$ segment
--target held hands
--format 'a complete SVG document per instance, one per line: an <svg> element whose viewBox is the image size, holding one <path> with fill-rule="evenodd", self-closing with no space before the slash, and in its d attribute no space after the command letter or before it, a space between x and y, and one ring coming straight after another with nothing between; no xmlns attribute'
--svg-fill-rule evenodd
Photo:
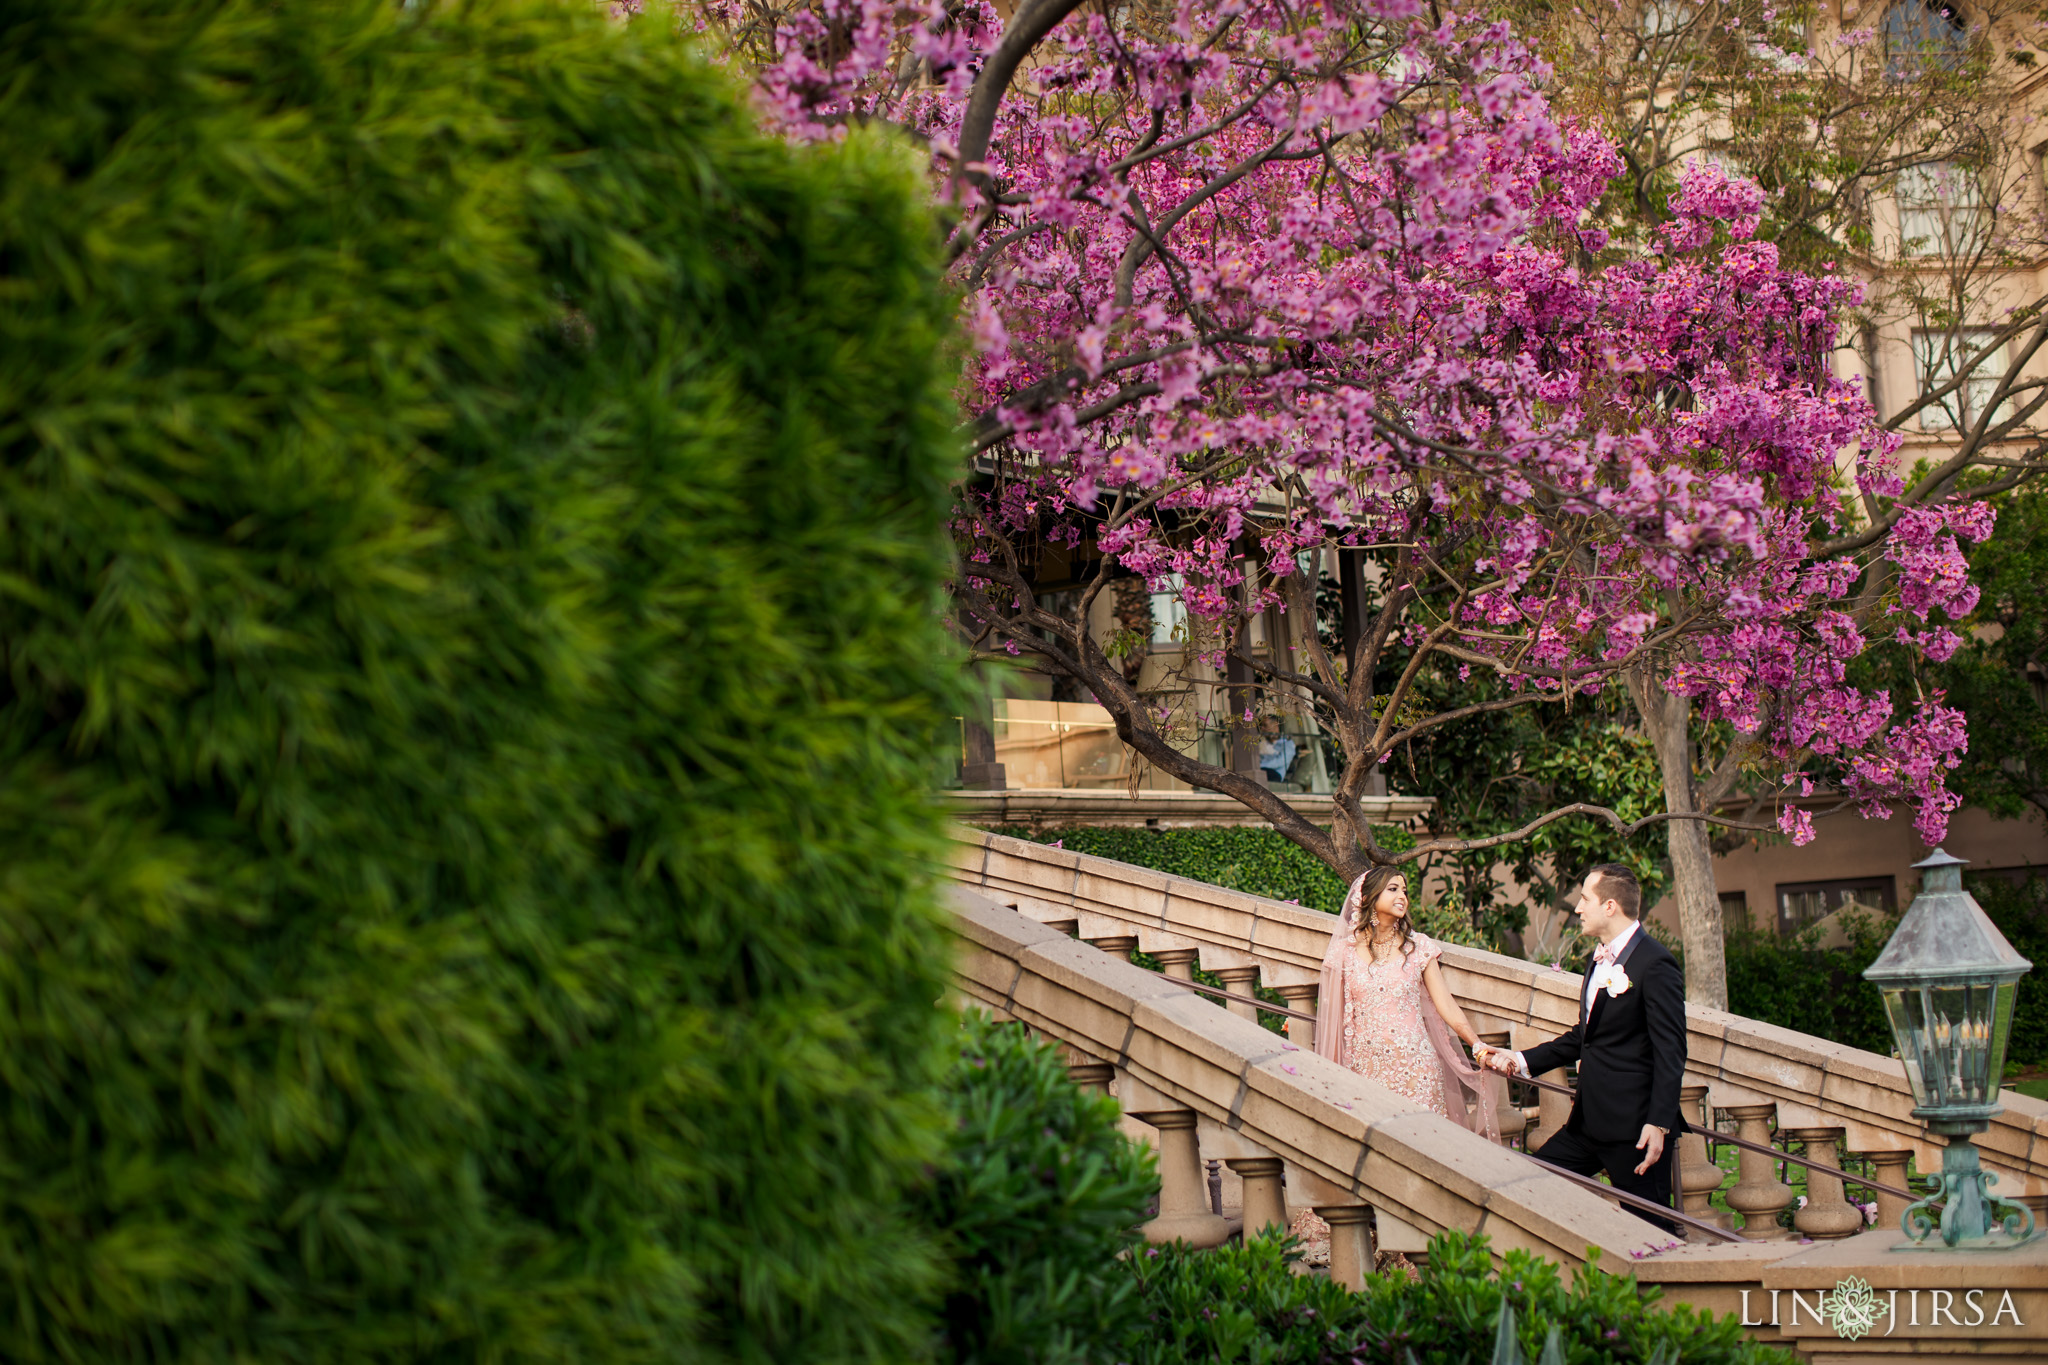
<svg viewBox="0 0 2048 1365"><path fill-rule="evenodd" d="M1502 1049L1486 1049L1484 1055L1476 1058L1480 1066L1505 1076L1513 1076L1517 1074L1513 1052Z"/></svg>
<svg viewBox="0 0 2048 1365"><path fill-rule="evenodd" d="M1638 1150L1646 1149L1646 1156L1643 1162L1634 1168L1637 1175L1646 1174L1661 1158L1665 1144L1665 1132L1655 1125L1644 1124L1640 1138L1635 1145Z"/></svg>

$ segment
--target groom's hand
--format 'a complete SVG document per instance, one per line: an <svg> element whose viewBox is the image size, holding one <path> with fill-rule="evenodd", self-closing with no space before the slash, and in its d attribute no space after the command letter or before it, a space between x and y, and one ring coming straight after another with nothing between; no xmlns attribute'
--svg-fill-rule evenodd
<svg viewBox="0 0 2048 1365"><path fill-rule="evenodd" d="M1662 1129L1653 1125L1645 1124L1636 1146L1640 1150L1646 1150L1645 1160L1635 1168L1635 1173L1639 1175L1645 1174L1660 1160L1664 1150L1665 1135Z"/></svg>

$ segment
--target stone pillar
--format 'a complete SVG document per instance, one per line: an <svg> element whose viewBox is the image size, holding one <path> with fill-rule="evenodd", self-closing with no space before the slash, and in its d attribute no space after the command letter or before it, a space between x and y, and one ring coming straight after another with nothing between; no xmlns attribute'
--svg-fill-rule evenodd
<svg viewBox="0 0 2048 1365"><path fill-rule="evenodd" d="M1512 1084L1506 1077L1499 1077L1500 1095L1497 1116L1501 1139L1504 1145L1511 1145L1527 1131L1527 1119L1521 1108L1512 1102ZM1486 1046L1502 1050L1509 1049L1511 1034L1507 1029L1479 1032L1479 1041Z"/></svg>
<svg viewBox="0 0 2048 1365"><path fill-rule="evenodd" d="M1116 958L1127 961L1130 954L1138 949L1139 941L1136 935L1112 935L1086 940L1092 945Z"/></svg>
<svg viewBox="0 0 2048 1365"><path fill-rule="evenodd" d="M1862 1230L1864 1223L1861 1211L1849 1204L1845 1198L1837 1144L1844 1138L1845 1129L1839 1126L1780 1129L1780 1139L1802 1143L1807 1163L1807 1203L1794 1214L1794 1229L1803 1236L1817 1240L1841 1239Z"/></svg>
<svg viewBox="0 0 2048 1365"><path fill-rule="evenodd" d="M1573 1099L1567 1094L1539 1089L1538 1114L1539 1135L1535 1141L1536 1147L1562 1130L1570 1117ZM1560 1068L1538 1075L1537 1079L1560 1085L1569 1085L1569 1077L1565 1069ZM1524 1044L1522 1051L1535 1044L1531 1041Z"/></svg>
<svg viewBox="0 0 2048 1365"><path fill-rule="evenodd" d="M1678 1166L1679 1186L1682 1193L1681 1210L1693 1217L1726 1228L1733 1222L1729 1214L1712 1209L1711 1196L1723 1183L1723 1171L1711 1159L1705 1134L1704 1101L1708 1088L1704 1085L1688 1085L1681 1088L1681 1115L1694 1130L1679 1139ZM1707 1240L1707 1235L1695 1229L1687 1229L1688 1240Z"/></svg>
<svg viewBox="0 0 2048 1365"><path fill-rule="evenodd" d="M1072 1063L1067 1068L1070 1078L1082 1089L1098 1094L1107 1094L1115 1076L1115 1068L1113 1064L1097 1062Z"/></svg>
<svg viewBox="0 0 2048 1365"><path fill-rule="evenodd" d="M1184 981L1192 981L1194 969L1199 956L1199 950L1190 948L1162 949L1152 955L1159 960L1163 974Z"/></svg>
<svg viewBox="0 0 2048 1365"><path fill-rule="evenodd" d="M1856 1154L1872 1163L1872 1179L1902 1189L1909 1188L1908 1168L1914 1154L1910 1149L1860 1152ZM1873 1191L1877 1207L1875 1228L1899 1229L1905 1210L1911 1201L1892 1194Z"/></svg>
<svg viewBox="0 0 2048 1365"><path fill-rule="evenodd" d="M1197 1138L1197 1115L1191 1108L1138 1112L1131 1116L1157 1130L1161 1187L1159 1216L1144 1225L1142 1231L1149 1242L1164 1243L1183 1241L1200 1248L1220 1245L1231 1232L1226 1220L1211 1212Z"/></svg>
<svg viewBox="0 0 2048 1365"><path fill-rule="evenodd" d="M1729 1207L1745 1215L1744 1235L1754 1240L1782 1239L1787 1235L1776 1224L1776 1214L1794 1200L1793 1190L1778 1179L1774 1157L1745 1149L1741 1151L1738 1183L1725 1195ZM1767 1147L1771 1140L1770 1124L1776 1113L1775 1103L1723 1106L1722 1111L1737 1121L1739 1137Z"/></svg>
<svg viewBox="0 0 2048 1365"><path fill-rule="evenodd" d="M1318 1012L1319 985L1315 983L1277 987L1288 1008L1313 1015ZM1317 1021L1304 1019L1287 1019L1286 1026L1288 1039L1303 1050L1315 1050Z"/></svg>
<svg viewBox="0 0 2048 1365"><path fill-rule="evenodd" d="M1250 1239L1269 1226L1286 1231L1289 1223L1283 1195L1284 1163L1278 1157L1225 1159L1224 1164L1242 1179L1242 1211L1244 1236Z"/></svg>
<svg viewBox="0 0 2048 1365"><path fill-rule="evenodd" d="M1374 1264L1374 1253L1369 1222L1371 1215L1370 1206L1362 1204L1315 1206L1315 1212L1323 1218L1331 1230L1330 1279L1355 1291L1363 1291Z"/></svg>
<svg viewBox="0 0 2048 1365"><path fill-rule="evenodd" d="M1223 988L1231 992L1248 996L1253 994L1257 983L1258 969L1256 965L1218 968L1215 974L1221 979ZM1224 1001L1230 1012L1246 1019L1256 1022L1256 1006L1238 1001Z"/></svg>

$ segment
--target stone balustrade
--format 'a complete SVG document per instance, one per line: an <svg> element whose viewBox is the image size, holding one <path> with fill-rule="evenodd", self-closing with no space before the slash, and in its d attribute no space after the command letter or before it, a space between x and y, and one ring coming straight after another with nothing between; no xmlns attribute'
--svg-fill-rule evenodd
<svg viewBox="0 0 2048 1365"><path fill-rule="evenodd" d="M1035 920L1091 940L1122 943L1222 974L1227 981L1276 988L1293 1008L1312 1013L1317 976L1332 921L1325 913L1013 838L964 828L950 858L954 879ZM1941 1149L1910 1115L1912 1102L1901 1065L1894 1060L1723 1012L1688 1005L1689 1081L1707 1085L1717 1113L1762 1107L1764 1131L1775 1121L1789 1129L1840 1128L1848 1151L1869 1154L1912 1153L1922 1170L1938 1169ZM1459 1002L1483 1032L1508 1031L1521 1048L1566 1031L1576 1019L1580 977L1500 955L1447 944L1441 966ZM1985 1165L2001 1176L2000 1192L2021 1196L2048 1195L2048 1103L2006 1093L2004 1110L1977 1141ZM1534 1142L1556 1129L1568 1111L1568 1100L1543 1091ZM1313 1032L1305 1021L1290 1021L1289 1038L1306 1050ZM1776 1175L1751 1181L1749 1197L1765 1198ZM1788 1189L1784 1202L1754 1210L1765 1221L1792 1198Z"/></svg>
<svg viewBox="0 0 2048 1365"><path fill-rule="evenodd" d="M1567 1266L1583 1264L1596 1247L1609 1264L1628 1264L1668 1245L1662 1233L1591 1193L1323 1058L1195 995L1181 982L1141 969L976 895L952 891L962 949L955 980L963 997L1061 1043L1075 1065L1113 1066L1119 1101L1157 1136L1162 1182L1160 1218L1147 1235L1209 1243L1228 1233L1204 1193L1197 1127L1219 1144L1212 1156L1280 1160L1333 1230L1333 1276L1357 1284L1372 1264L1366 1206L1425 1236L1449 1228L1486 1233L1497 1253L1520 1247ZM1246 1218L1262 1194L1252 1192L1271 1168L1259 1168L1245 1183Z"/></svg>
<svg viewBox="0 0 2048 1365"><path fill-rule="evenodd" d="M1497 1254L1519 1247L1570 1268L1598 1256L1678 1303L1739 1316L1751 1336L1829 1365L1910 1353L2020 1362L2035 1359L2048 1321L2048 1239L2004 1253L1895 1252L1902 1198L1879 1193L1879 1225L1865 1232L1844 1195L1841 1149L1869 1164L1870 1179L1904 1189L1909 1161L1932 1166L1917 1129L1884 1109L1845 1123L1827 1117L1855 1093L1840 1076L1879 1087L1885 1068L1868 1054L1822 1055L1814 1040L1697 1010L1691 1019L1694 1059L1709 1058L1680 1100L1691 1124L1732 1123L1765 1151L1740 1150L1741 1177L1723 1196L1737 1218L1710 1208L1721 1178L1700 1135L1681 1141L1678 1173L1687 1211L1741 1224L1746 1241L1672 1244L1659 1232L1593 1194L1313 1054L1307 1020L1291 1020L1285 1037L1195 994L1188 979L1199 964L1247 994L1254 984L1281 989L1292 1008L1311 1008L1328 916L1024 844L1012 853L988 841L1004 899L1026 907L1028 915L959 888L951 892L962 950L955 975L960 996L1061 1042L1077 1082L1110 1090L1126 1108L1127 1130L1158 1147L1162 1180L1159 1214L1145 1234L1204 1243L1286 1222L1290 1203L1312 1206L1331 1227L1331 1277L1362 1288L1380 1251L1419 1251L1428 1235L1450 1227L1486 1234ZM1556 1033L1578 979L1487 954L1449 947L1444 964L1464 1007L1484 1033L1523 1048ZM1903 1325L1853 1339L1836 1332L1818 1306L1852 1275L1902 1310ZM1794 1197L1777 1171L1781 1160L1808 1163L1808 1199L1786 1234L1777 1222ZM1987 1326L1935 1313L1983 1288L2005 1312ZM1124 872L1157 883L1147 914L1108 900ZM2002 1150L2026 1149L2043 1105L2019 1103ZM1533 1142L1562 1122L1568 1098L1543 1090ZM1124 959L1135 948L1157 955L1168 975L1145 972ZM1203 923L1202 896L1227 903L1217 919L1238 937ZM1760 1058L1781 1034L1780 1070ZM1811 1084L1796 1100L1772 1091ZM1221 1167L1239 1191L1230 1205ZM2048 1191L2021 1192L2038 1206Z"/></svg>

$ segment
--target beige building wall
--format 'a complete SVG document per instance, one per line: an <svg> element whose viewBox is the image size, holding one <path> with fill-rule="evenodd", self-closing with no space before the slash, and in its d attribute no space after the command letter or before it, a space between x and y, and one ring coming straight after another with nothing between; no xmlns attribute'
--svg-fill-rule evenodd
<svg viewBox="0 0 2048 1365"><path fill-rule="evenodd" d="M1769 931L1778 921L1781 890L1829 883L1890 881L1895 908L1903 909L1918 891L1918 875L1911 867L1931 852L1914 831L1910 810L1898 808L1888 820L1864 819L1852 809L1815 821L1815 842L1796 848L1786 840L1761 841L1715 859L1716 885L1728 913L1732 897L1741 896L1754 927ZM1969 862L1971 871L2003 871L2022 876L2030 868L2048 873L2048 824L2037 811L2021 819L2001 820L1976 807L1955 811L1942 847ZM1653 919L1677 934L1677 903L1668 896L1651 909Z"/></svg>

